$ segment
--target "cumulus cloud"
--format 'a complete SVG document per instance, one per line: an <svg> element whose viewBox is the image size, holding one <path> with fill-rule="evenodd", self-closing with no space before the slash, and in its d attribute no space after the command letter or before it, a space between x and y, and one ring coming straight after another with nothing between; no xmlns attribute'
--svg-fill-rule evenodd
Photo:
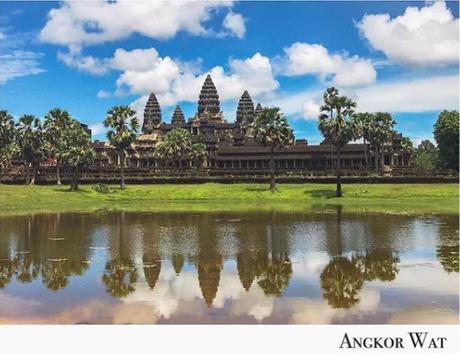
<svg viewBox="0 0 460 353"><path fill-rule="evenodd" d="M341 91L356 100L359 111L385 111L394 113L405 112L410 112L414 113L447 109L459 109L458 97L459 93L459 78L455 75L441 75L430 77L392 80L374 83L363 87L353 88L347 88ZM285 114L290 115L294 118L299 118L307 120L313 120L317 119L324 89L320 88L302 91L295 94L280 96L275 99L261 103L268 105L279 106Z"/></svg>
<svg viewBox="0 0 460 353"><path fill-rule="evenodd" d="M245 35L246 30L245 23L244 19L242 15L231 12L229 12L225 17L223 23L223 27L227 29L237 37L242 39Z"/></svg>
<svg viewBox="0 0 460 353"><path fill-rule="evenodd" d="M372 47L382 52L393 61L413 65L441 65L458 63L459 42L458 38L459 24L459 19L455 18L444 2L436 1L431 4L421 8L413 7L408 7L402 15L392 19L389 14L365 15L357 25L361 33L369 42Z"/></svg>
<svg viewBox="0 0 460 353"><path fill-rule="evenodd" d="M402 80L378 83L367 87L358 89L354 93L358 103L358 109L362 111L414 112L418 112L448 109L458 109L459 85L459 80L457 75L449 75L447 76L436 76L432 77L408 80Z"/></svg>
<svg viewBox="0 0 460 353"><path fill-rule="evenodd" d="M302 117L306 119L307 120L315 120L318 118L320 111L320 104L315 101L316 100L310 99L303 103L301 107L301 111Z"/></svg>
<svg viewBox="0 0 460 353"><path fill-rule="evenodd" d="M135 33L157 39L168 39L173 37L181 31L196 35L213 35L214 31L204 26L216 11L223 8L229 8L233 5L233 1L169 1L165 0L137 2L135 7L130 1L122 0L115 2L64 2L57 8L52 9L48 14L48 21L40 33L40 39L46 42L62 45L92 45L126 38ZM227 19L225 27L237 35L241 35L243 28L239 22L242 20L241 15L233 14Z"/></svg>
<svg viewBox="0 0 460 353"><path fill-rule="evenodd" d="M58 59L69 67L74 68L80 71L85 71L97 75L102 75L107 73L108 69L107 64L104 59L100 59L92 56L84 56L81 52L81 48L75 46L71 46L68 52L64 52L60 51L57 54Z"/></svg>
<svg viewBox="0 0 460 353"><path fill-rule="evenodd" d="M287 76L312 75L319 75L323 80L327 80L339 86L354 86L368 84L374 82L376 78L376 71L371 60L345 54L331 53L323 45L297 42L284 49L285 57L281 58L278 62L280 73Z"/></svg>

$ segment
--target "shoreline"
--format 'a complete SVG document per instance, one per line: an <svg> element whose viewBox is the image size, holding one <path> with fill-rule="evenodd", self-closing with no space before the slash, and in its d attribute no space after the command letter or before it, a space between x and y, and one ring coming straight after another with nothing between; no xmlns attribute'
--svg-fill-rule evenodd
<svg viewBox="0 0 460 353"><path fill-rule="evenodd" d="M268 190L268 185L260 184L218 184L209 183L186 185L159 184L153 185L129 185L122 191L115 185L108 186L108 193L97 192L92 185L82 185L79 192L68 192L68 185L34 186L0 185L0 215L65 212L125 211L142 212L247 212L251 211L272 212L337 212L338 206L343 213L372 213L414 215L459 214L459 192L457 184L343 184L344 196L339 199L334 196L335 185L319 184L279 184L276 192L272 193Z"/></svg>

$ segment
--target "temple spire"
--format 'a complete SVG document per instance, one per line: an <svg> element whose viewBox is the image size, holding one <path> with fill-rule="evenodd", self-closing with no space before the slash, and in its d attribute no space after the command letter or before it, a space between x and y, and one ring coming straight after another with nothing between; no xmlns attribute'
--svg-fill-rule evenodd
<svg viewBox="0 0 460 353"><path fill-rule="evenodd" d="M145 107L144 114L144 120L142 128L142 133L147 134L152 133L157 126L161 124L161 110L155 94L152 92L149 96Z"/></svg>
<svg viewBox="0 0 460 353"><path fill-rule="evenodd" d="M178 105L177 105L173 114L171 121L172 124L179 125L185 123L185 118L182 110L180 106Z"/></svg>
<svg viewBox="0 0 460 353"><path fill-rule="evenodd" d="M254 105L252 100L247 90L245 90L240 99L238 103L236 114L236 121L238 125L247 125L253 122L255 116L254 111Z"/></svg>
<svg viewBox="0 0 460 353"><path fill-rule="evenodd" d="M216 88L212 80L210 75L208 74L201 89L199 97L198 106L198 116L207 115L212 118L216 117L220 112L220 105L219 96Z"/></svg>
<svg viewBox="0 0 460 353"><path fill-rule="evenodd" d="M257 104L254 114L255 112L255 117L256 117L261 113L263 109L260 103Z"/></svg>

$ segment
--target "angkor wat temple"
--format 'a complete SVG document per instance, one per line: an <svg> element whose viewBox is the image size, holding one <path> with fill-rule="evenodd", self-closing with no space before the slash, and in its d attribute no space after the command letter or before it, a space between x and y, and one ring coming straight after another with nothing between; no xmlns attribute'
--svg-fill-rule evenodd
<svg viewBox="0 0 460 353"><path fill-rule="evenodd" d="M250 136L248 126L262 109L260 103L255 107L248 91L244 91L239 101L234 122L228 122L221 111L218 92L209 74L205 80L199 95L197 111L193 117L186 119L180 106L176 106L170 123L164 122L160 106L154 93L151 93L145 107L142 133L128 151L128 155L126 159L128 168L152 172L160 169L160 162L154 158L155 145L170 131L176 128L183 128L191 133L193 143L203 143L207 146L208 157L203 168L213 175L267 174L269 159L269 149L261 145ZM275 155L277 173L291 173L300 172L314 175L331 173L336 166L335 148L325 143L318 145L309 145L305 139L299 139L289 146L276 150ZM367 151L369 156L368 169L374 170L376 158L367 145L353 143L345 146L341 153L341 163L345 174L355 174L366 170L365 158ZM410 152L403 151L401 147L401 135L397 135L384 146L383 171L387 175L410 167ZM96 165L100 167L116 166L119 162L114 149L107 143L95 141L94 146L97 154ZM190 168L188 161L184 160L179 167L185 170Z"/></svg>

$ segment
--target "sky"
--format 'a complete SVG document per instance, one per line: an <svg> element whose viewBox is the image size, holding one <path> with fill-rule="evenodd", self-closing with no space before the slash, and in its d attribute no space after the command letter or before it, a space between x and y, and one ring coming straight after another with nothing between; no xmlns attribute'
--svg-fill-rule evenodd
<svg viewBox="0 0 460 353"><path fill-rule="evenodd" d="M131 105L138 113L140 120L148 94L153 91L159 100L164 121L169 122L176 104L180 104L187 118L195 116L200 88L206 75L210 73L220 96L222 110L227 121L234 121L237 103L244 90L248 90L254 102L267 106L279 106L288 118L298 139L306 138L311 145L323 140L316 126L324 89L334 85L344 94L356 100L358 111L383 111L392 113L397 123L396 129L412 139L416 145L424 139L433 140L433 126L440 111L458 109L459 85L459 2L388 1L254 2L215 1L187 2L158 0L154 2L129 1L107 2L0 2L0 109L7 109L15 118L25 113L43 117L51 108L58 107L68 110L74 117L92 127L94 139L106 139L102 121L111 106L123 104Z"/></svg>

